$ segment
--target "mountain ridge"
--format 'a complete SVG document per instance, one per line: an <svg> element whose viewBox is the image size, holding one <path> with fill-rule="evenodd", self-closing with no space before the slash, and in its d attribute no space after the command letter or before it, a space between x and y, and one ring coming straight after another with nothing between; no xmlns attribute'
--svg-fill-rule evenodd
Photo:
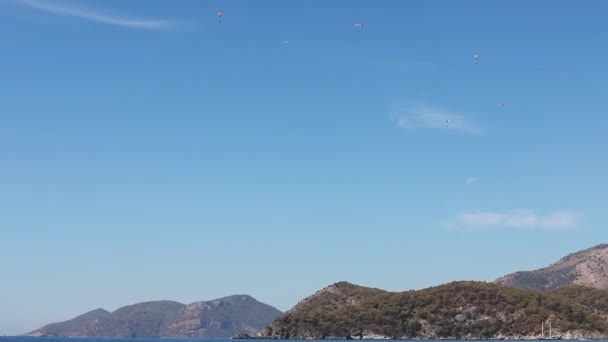
<svg viewBox="0 0 608 342"><path fill-rule="evenodd" d="M58 332L62 331L69 336L74 336L77 332L80 326L87 324L97 319L107 316L111 315L110 312L102 308L98 308L85 313L69 320L61 322L48 324L42 328L29 333L28 336L46 336L50 335L55 336ZM44 332L39 330L45 329Z"/></svg>
<svg viewBox="0 0 608 342"><path fill-rule="evenodd" d="M557 261L546 267L530 271L520 271L508 274L495 280L495 282L503 285L540 291L551 290L555 290L567 286L577 285L589 287L601 290L608 290L608 244L604 243L576 252L567 255Z"/></svg>
<svg viewBox="0 0 608 342"><path fill-rule="evenodd" d="M133 338L137 337L146 338L172 337L207 338L228 338L240 333L255 333L267 325L282 312L275 308L260 302L248 295L233 295L206 301L195 302L188 305L169 300L142 302L124 306L110 312L103 309L97 309L63 322L52 323L26 334L27 336L80 337L114 337Z"/></svg>
<svg viewBox="0 0 608 342"><path fill-rule="evenodd" d="M185 304L169 301L144 302L122 307L111 313L103 309L93 310L68 321L48 325L29 334L35 336L173 337L206 338L250 337L284 339L392 338L397 339L426 338L430 339L473 338L538 338L541 322L551 322L559 335L568 338L608 338L608 243L599 245L569 254L546 267L532 271L521 271L506 275L493 282L458 281L418 290L391 292L376 288L360 286L344 281L327 286L300 301L293 307L283 314L275 308L262 303L247 295L233 295L211 300Z"/></svg>
<svg viewBox="0 0 608 342"><path fill-rule="evenodd" d="M260 338L296 339L357 338L382 338L405 339L419 338L442 339L481 338L534 339L541 335L541 322L554 322L553 326L560 336L568 338L608 338L608 244L601 244L569 254L548 266L535 271L516 272L500 278L493 282L460 281L413 291L393 292L355 285L345 281L332 284L303 299L295 306L276 319L259 334Z"/></svg>
<svg viewBox="0 0 608 342"><path fill-rule="evenodd" d="M565 338L599 338L608 336L608 293L595 289L583 287L564 288L555 292L540 292L504 286L499 284L482 282L459 281L414 291L394 292L360 286L345 282L336 283L316 292L276 319L256 337L262 338L281 339L350 339L357 338L424 339L503 338L511 339L536 338L541 334L541 322L552 321L555 332Z"/></svg>

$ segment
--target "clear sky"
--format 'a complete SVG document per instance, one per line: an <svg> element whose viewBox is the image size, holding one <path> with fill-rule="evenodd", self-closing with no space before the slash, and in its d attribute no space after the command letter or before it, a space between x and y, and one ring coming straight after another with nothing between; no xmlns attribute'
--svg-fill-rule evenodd
<svg viewBox="0 0 608 342"><path fill-rule="evenodd" d="M492 280L505 273L544 266L564 255L606 241L608 173L607 151L608 1L315 1L1 0L0 11L0 334L18 334L101 307L110 310L140 301L170 299L186 303L245 292L284 311L318 289L340 280L392 290L414 289L456 280Z"/></svg>

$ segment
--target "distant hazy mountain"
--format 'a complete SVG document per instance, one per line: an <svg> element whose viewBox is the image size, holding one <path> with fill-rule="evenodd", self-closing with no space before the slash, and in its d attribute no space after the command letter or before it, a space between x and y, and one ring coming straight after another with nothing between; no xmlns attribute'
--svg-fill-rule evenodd
<svg viewBox="0 0 608 342"><path fill-rule="evenodd" d="M147 338L162 337L223 338L228 338L240 333L256 333L282 313L271 306L259 302L247 295L237 295L205 302L203 301L187 305L171 301L162 301L146 302L123 307L111 313L100 308L65 322L50 324L26 335L33 336L56 336L63 337L67 336L106 337L143 337Z"/></svg>
<svg viewBox="0 0 608 342"><path fill-rule="evenodd" d="M95 321L111 315L110 312L100 308L86 313L68 321L50 324L29 334L33 336L43 336L47 335L54 336L81 336L80 334L81 328Z"/></svg>
<svg viewBox="0 0 608 342"><path fill-rule="evenodd" d="M602 290L608 290L608 244L602 244L597 246L568 255L550 266L538 270L517 272L497 279L496 282L504 285L526 289L541 290L551 290L571 285L577 285L589 287Z"/></svg>
<svg viewBox="0 0 608 342"><path fill-rule="evenodd" d="M276 308L256 301L253 297L240 295L204 302L196 302L185 307L165 323L161 329L161 336L199 337L214 338L222 338L231 337L240 333L255 334L281 314Z"/></svg>
<svg viewBox="0 0 608 342"><path fill-rule="evenodd" d="M433 339L484 339L495 338L518 339L533 339L541 336L541 322L551 322L553 328L551 332L554 337L573 338L605 338L608 334L608 292L580 286L569 287L554 291L542 292L514 288L492 283L472 282L457 282L416 291L391 292L340 282L318 291L275 320L261 332L260 337L284 339L357 339L377 338L410 339L424 338ZM546 337L550 329L545 329Z"/></svg>

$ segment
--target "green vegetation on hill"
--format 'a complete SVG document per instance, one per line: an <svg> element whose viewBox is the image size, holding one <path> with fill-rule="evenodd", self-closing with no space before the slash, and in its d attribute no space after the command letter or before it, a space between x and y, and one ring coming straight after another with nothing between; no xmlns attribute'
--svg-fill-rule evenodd
<svg viewBox="0 0 608 342"><path fill-rule="evenodd" d="M570 299L575 302L590 308L596 310L601 314L608 311L608 298L607 291L580 286L569 286L553 291L553 293L561 297Z"/></svg>
<svg viewBox="0 0 608 342"><path fill-rule="evenodd" d="M538 336L541 332L541 322L551 320L555 331L560 334L569 333L585 337L608 336L608 323L604 318L608 313L604 306L608 297L608 293L580 287L545 293L502 286L497 284L477 282L456 282L423 290L394 293L362 287L342 282L326 288L301 302L291 310L277 319L263 331L262 336L273 338L353 338L378 335L394 338L480 338Z"/></svg>

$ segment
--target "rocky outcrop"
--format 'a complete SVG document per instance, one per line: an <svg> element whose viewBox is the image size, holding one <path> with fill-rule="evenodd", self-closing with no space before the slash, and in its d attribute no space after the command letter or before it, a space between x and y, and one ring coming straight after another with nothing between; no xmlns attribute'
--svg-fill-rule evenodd
<svg viewBox="0 0 608 342"><path fill-rule="evenodd" d="M602 244L591 248L571 254L561 259L548 267L532 271L524 271L518 272L504 276L496 280L497 283L509 286L542 291L547 290L554 290L566 286L577 285L589 287L602 290L608 290L608 244Z"/></svg>
<svg viewBox="0 0 608 342"><path fill-rule="evenodd" d="M165 324L161 331L163 336L219 338L231 337L240 333L255 334L281 314L278 310L268 305L259 302L249 296L232 296L210 301L193 303L180 310L176 316Z"/></svg>

